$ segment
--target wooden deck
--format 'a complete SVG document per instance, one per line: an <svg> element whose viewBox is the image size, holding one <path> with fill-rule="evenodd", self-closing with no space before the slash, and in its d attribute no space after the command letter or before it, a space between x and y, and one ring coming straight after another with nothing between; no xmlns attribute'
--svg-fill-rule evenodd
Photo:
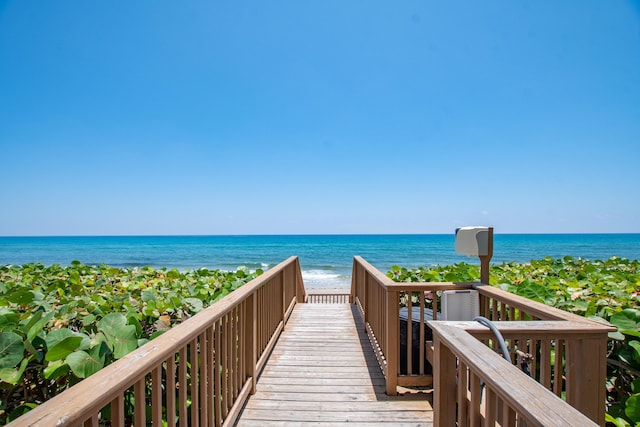
<svg viewBox="0 0 640 427"><path fill-rule="evenodd" d="M256 394L250 397L237 421L236 426L294 425L375 426L392 423L396 426L431 426L433 417L430 394L410 392L391 397L385 394L385 381L355 306L344 304L297 304L288 323L258 381Z"/></svg>

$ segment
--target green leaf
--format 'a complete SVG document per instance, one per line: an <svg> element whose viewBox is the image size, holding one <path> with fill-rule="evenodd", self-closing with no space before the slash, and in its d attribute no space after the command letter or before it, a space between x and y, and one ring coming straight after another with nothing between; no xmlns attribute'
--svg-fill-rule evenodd
<svg viewBox="0 0 640 427"><path fill-rule="evenodd" d="M72 270L69 275L69 281L74 285L79 285L80 283L80 275L78 271L76 270Z"/></svg>
<svg viewBox="0 0 640 427"><path fill-rule="evenodd" d="M127 323L127 319L123 314L119 313L108 313L104 318L99 321L97 325L98 329L103 331L106 335L115 335L115 330L119 327L125 326Z"/></svg>
<svg viewBox="0 0 640 427"><path fill-rule="evenodd" d="M613 314L610 319L610 322L618 328L620 332L627 335L636 336L640 336L640 326L638 323L638 315L636 310L623 310L622 312L618 312Z"/></svg>
<svg viewBox="0 0 640 427"><path fill-rule="evenodd" d="M70 366L63 360L55 360L57 361L50 362L44 370L43 372L46 379L56 379L65 375L69 372Z"/></svg>
<svg viewBox="0 0 640 427"><path fill-rule="evenodd" d="M203 308L203 304L202 301L196 298L186 298L185 297L184 302L192 312L196 313L200 312Z"/></svg>
<svg viewBox="0 0 640 427"><path fill-rule="evenodd" d="M636 363L640 364L640 342L633 340L635 341L631 341L627 344L634 349L633 358Z"/></svg>
<svg viewBox="0 0 640 427"><path fill-rule="evenodd" d="M631 427L631 425L625 420L621 418L615 418L609 414L607 414L609 413L605 414L605 420L607 423L611 423L615 425L617 427Z"/></svg>
<svg viewBox="0 0 640 427"><path fill-rule="evenodd" d="M4 332L0 334L0 369L15 367L23 358L25 349L22 338L18 335L12 332Z"/></svg>
<svg viewBox="0 0 640 427"><path fill-rule="evenodd" d="M15 385L19 383L22 379L23 374L27 367L30 361L35 357L32 355L27 358L24 358L20 364L20 366L17 370L13 368L8 368L0 369L0 379L5 382Z"/></svg>
<svg viewBox="0 0 640 427"><path fill-rule="evenodd" d="M180 278L181 274L180 273L177 269L174 268L167 272L166 277L171 280L174 280Z"/></svg>
<svg viewBox="0 0 640 427"><path fill-rule="evenodd" d="M625 413L630 420L635 424L640 422L640 394L633 394L626 402L625 409Z"/></svg>
<svg viewBox="0 0 640 427"><path fill-rule="evenodd" d="M47 352L45 356L45 360L52 361L65 359L69 354L78 349L84 338L80 335L75 333L67 328L63 328L61 329L52 331L47 335L45 339L47 346Z"/></svg>
<svg viewBox="0 0 640 427"><path fill-rule="evenodd" d="M129 312L126 317L128 324L135 326L136 330L136 333L139 337L142 333L142 326L138 318L138 317L137 313L133 312Z"/></svg>
<svg viewBox="0 0 640 427"><path fill-rule="evenodd" d="M135 326L131 325L119 326L115 331L115 334L111 337L114 350L114 357L118 359L136 349L138 345L138 341Z"/></svg>
<svg viewBox="0 0 640 427"><path fill-rule="evenodd" d="M34 300L35 296L34 292L30 290L20 290L13 293L9 296L8 300L12 303L24 306L30 304Z"/></svg>
<svg viewBox="0 0 640 427"><path fill-rule="evenodd" d="M70 367L74 374L79 378L86 378L97 372L104 367L105 357L101 350L101 346L96 346L88 353L84 351L77 351L68 355L65 361Z"/></svg>
<svg viewBox="0 0 640 427"><path fill-rule="evenodd" d="M17 407L12 411L11 412L7 418L7 421L11 421L15 420L21 416L25 414L36 407L37 405L34 403L25 403Z"/></svg>
<svg viewBox="0 0 640 427"><path fill-rule="evenodd" d="M156 302L157 298L155 292L151 289L147 289L142 292L141 296L141 300L144 302L152 301Z"/></svg>
<svg viewBox="0 0 640 427"><path fill-rule="evenodd" d="M54 312L50 312L43 317L41 311L38 311L30 321L25 329L27 334L27 340L32 341L43 329L47 324L53 317L55 313Z"/></svg>
<svg viewBox="0 0 640 427"><path fill-rule="evenodd" d="M15 313L10 311L6 311L2 310L4 311L0 316L0 332L10 332L14 330L18 327L19 323L19 316Z"/></svg>

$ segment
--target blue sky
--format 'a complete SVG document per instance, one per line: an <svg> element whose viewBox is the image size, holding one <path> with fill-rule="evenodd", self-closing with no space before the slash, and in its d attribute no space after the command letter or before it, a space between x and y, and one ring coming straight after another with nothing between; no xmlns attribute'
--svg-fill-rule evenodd
<svg viewBox="0 0 640 427"><path fill-rule="evenodd" d="M105 2L0 0L0 184L0 235L419 233L449 233L461 225L492 225L499 233L640 232L640 1L344 1L163 1Z"/></svg>

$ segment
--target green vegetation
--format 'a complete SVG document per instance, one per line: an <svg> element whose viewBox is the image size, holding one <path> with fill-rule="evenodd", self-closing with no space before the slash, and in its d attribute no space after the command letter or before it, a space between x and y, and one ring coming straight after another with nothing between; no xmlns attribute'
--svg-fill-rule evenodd
<svg viewBox="0 0 640 427"><path fill-rule="evenodd" d="M608 407L607 422L618 427L639 425L640 419L640 261L613 257L605 261L590 261L568 257L557 259L546 258L525 263L507 263L490 266L490 284L519 295L586 317L603 319L618 327L619 331L610 335L608 350ZM386 274L396 281L403 282L479 281L479 267L464 263L453 265L428 268L408 269L395 266Z"/></svg>
<svg viewBox="0 0 640 427"><path fill-rule="evenodd" d="M260 274L262 270L252 273L240 267L236 272L203 269L185 272L147 267L131 269L121 269L103 265L90 267L74 260L71 266L28 264L20 266L0 266L0 424L5 424L142 345L165 331L175 324L181 322Z"/></svg>

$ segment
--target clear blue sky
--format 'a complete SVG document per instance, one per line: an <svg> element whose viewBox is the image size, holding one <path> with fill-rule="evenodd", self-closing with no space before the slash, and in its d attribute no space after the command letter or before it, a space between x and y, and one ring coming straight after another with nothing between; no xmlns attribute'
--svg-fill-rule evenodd
<svg viewBox="0 0 640 427"><path fill-rule="evenodd" d="M65 1L0 0L0 235L408 233L450 233L460 225L493 225L498 233L539 232L640 232L640 0L448 1L295 0L283 1Z"/></svg>

